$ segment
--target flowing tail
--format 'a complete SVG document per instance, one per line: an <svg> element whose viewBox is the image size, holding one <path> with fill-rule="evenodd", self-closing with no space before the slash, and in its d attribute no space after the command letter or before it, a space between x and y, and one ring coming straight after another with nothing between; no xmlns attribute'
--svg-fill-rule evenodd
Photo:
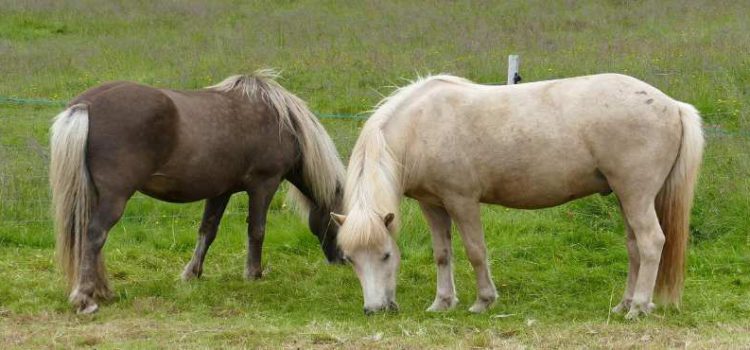
<svg viewBox="0 0 750 350"><path fill-rule="evenodd" d="M655 201L658 218L666 239L664 244L658 272L655 290L656 298L664 304L670 304L679 305L683 288L686 260L686 251L688 243L690 212L691 214L695 186L702 157L704 142L701 119L697 110L691 105L678 101L678 108L682 123L682 139L678 157L671 171Z"/></svg>
<svg viewBox="0 0 750 350"><path fill-rule="evenodd" d="M86 163L86 150L89 125L88 108L86 104L76 104L57 115L51 128L51 138L50 183L52 191L53 212L57 242L57 258L67 280L69 289L73 286L78 276L78 268L83 248L83 238L89 222L91 206L95 198L95 192Z"/></svg>

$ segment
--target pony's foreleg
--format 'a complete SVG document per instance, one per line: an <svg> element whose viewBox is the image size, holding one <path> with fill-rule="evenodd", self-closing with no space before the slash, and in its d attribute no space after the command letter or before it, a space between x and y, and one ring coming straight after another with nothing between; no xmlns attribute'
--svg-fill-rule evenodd
<svg viewBox="0 0 750 350"><path fill-rule="evenodd" d="M455 286L452 265L451 224L451 219L445 208L420 202L421 209L430 227L432 235L433 253L437 269L437 288L435 300L427 310L433 312L447 310L453 308L458 302L455 291Z"/></svg>
<svg viewBox="0 0 750 350"><path fill-rule="evenodd" d="M635 237L640 263L636 279L635 287L629 311L625 317L629 319L637 318L641 314L649 314L655 307L652 298L663 247L665 241L665 237L659 224L658 218L655 210L653 198L647 200L631 201L623 201L623 207L626 217Z"/></svg>
<svg viewBox="0 0 750 350"><path fill-rule="evenodd" d="M248 253L246 262L245 275L245 279L257 279L262 277L262 267L261 263L262 247L264 239L267 214L268 209L273 196L277 190L281 180L280 178L275 178L264 181L259 181L250 186L247 191L249 196L249 211L247 220L248 224Z"/></svg>
<svg viewBox="0 0 750 350"><path fill-rule="evenodd" d="M613 312L618 313L628 311L632 302L635 290L639 266L640 268L640 257L635 236L626 219L625 221L624 219L626 228L628 257L629 267L627 277L627 284L621 302L613 308Z"/></svg>
<svg viewBox="0 0 750 350"><path fill-rule="evenodd" d="M214 240L216 236L220 222L228 202L232 194L228 193L218 197L207 199L205 204L204 211L194 254L191 260L186 266L181 276L183 280L188 280L201 277L203 269L203 264L207 251Z"/></svg>
<svg viewBox="0 0 750 350"><path fill-rule="evenodd" d="M476 313L482 312L492 305L497 298L497 292L492 280L487 259L487 254L480 214L480 206L477 201L461 199L451 201L447 208L451 216L456 222L464 244L467 255L475 271L477 282L477 298L474 304L470 307L469 311Z"/></svg>
<svg viewBox="0 0 750 350"><path fill-rule="evenodd" d="M81 259L79 263L79 272L78 277L70 296L70 302L77 308L77 312L85 314L92 313L98 309L97 300L105 300L111 298L112 292L108 284L103 258L100 253L106 240L108 232L120 218L124 210L128 196L120 197L105 196L100 193L98 203L92 213L92 217L86 233L83 238Z"/></svg>

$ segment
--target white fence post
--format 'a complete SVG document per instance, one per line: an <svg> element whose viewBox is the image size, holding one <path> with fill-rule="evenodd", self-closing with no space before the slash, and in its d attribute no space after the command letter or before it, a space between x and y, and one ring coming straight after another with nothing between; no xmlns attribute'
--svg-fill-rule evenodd
<svg viewBox="0 0 750 350"><path fill-rule="evenodd" d="M520 59L518 55L508 55L508 68L507 85L512 85L516 83L516 79L520 80L519 69Z"/></svg>

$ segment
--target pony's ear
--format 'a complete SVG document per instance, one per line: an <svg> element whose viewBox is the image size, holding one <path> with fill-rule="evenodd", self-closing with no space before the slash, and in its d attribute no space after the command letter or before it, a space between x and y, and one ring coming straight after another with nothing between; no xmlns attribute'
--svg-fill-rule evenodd
<svg viewBox="0 0 750 350"><path fill-rule="evenodd" d="M393 221L395 217L396 216L392 213L388 213L383 219L386 227L389 228L390 225Z"/></svg>
<svg viewBox="0 0 750 350"><path fill-rule="evenodd" d="M346 216L332 212L330 214L332 219L339 227L343 225L346 218Z"/></svg>

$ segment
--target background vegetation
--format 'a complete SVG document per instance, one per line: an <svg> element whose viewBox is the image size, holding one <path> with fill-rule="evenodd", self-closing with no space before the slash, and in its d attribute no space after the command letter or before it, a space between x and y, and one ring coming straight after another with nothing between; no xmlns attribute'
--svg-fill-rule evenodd
<svg viewBox="0 0 750 350"><path fill-rule="evenodd" d="M709 139L693 217L688 273L683 308L659 311L640 322L627 322L607 310L617 302L625 283L626 259L622 224L614 198L596 196L548 210L524 211L492 207L483 209L494 279L502 296L487 314L473 316L466 311L474 297L474 278L456 234L456 277L461 304L454 312L425 314L434 294L435 282L429 232L415 205L406 200L400 244L404 253L399 285L400 314L363 317L360 287L350 267L327 266L312 234L283 206L280 193L272 208L264 256L267 277L252 284L241 279L245 250L246 194L235 195L208 257L203 280L183 284L177 277L193 249L202 204L176 205L158 202L141 195L131 200L124 218L112 231L105 252L117 299L92 317L76 317L67 304L63 281L53 263L53 239L48 211L47 144L49 122L61 107L0 101L0 340L4 347L234 347L343 348L583 346L588 347L746 347L750 342L750 185L750 3L742 1L514 1L502 2L440 1L103 1L1 0L0 5L0 96L65 101L101 81L125 79L165 87L192 89L210 85L232 74L269 66L284 70L283 85L303 98L320 114L356 114L368 111L394 85L400 85L420 74L449 72L484 83L503 83L508 53L521 54L524 82L604 72L631 74L696 107L703 113ZM362 121L325 119L325 124L344 156L348 155Z"/></svg>

